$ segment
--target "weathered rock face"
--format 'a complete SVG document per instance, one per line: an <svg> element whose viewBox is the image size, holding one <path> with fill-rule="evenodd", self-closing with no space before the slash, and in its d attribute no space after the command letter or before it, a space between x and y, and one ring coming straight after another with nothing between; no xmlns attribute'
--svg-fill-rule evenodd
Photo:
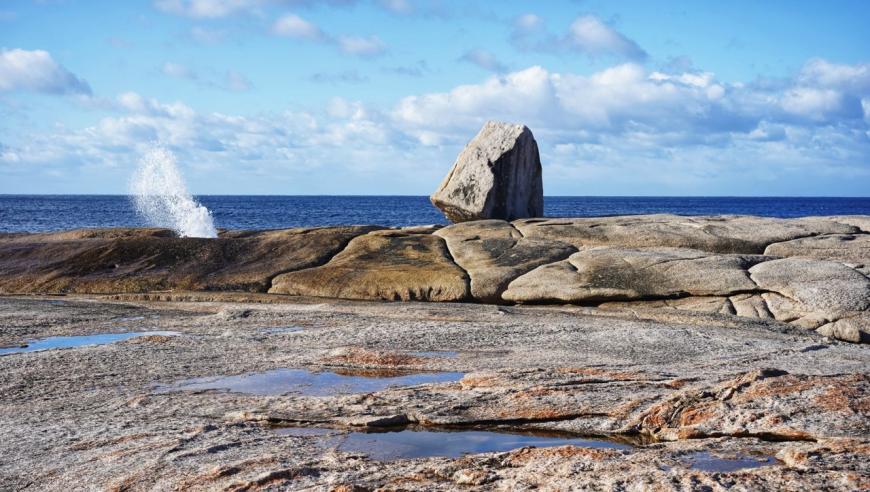
<svg viewBox="0 0 870 492"><path fill-rule="evenodd" d="M674 297L687 294L699 296L724 295L758 289L747 274L747 268L768 258L756 255L718 255L687 249L665 248L643 250L619 248L595 247L579 251L566 260L542 266L512 281L503 296L506 300L520 302L544 302L551 301L585 303L611 300L661 298Z"/></svg>
<svg viewBox="0 0 870 492"><path fill-rule="evenodd" d="M832 234L831 235L815 236L771 244L764 252L768 255L786 257L797 257L838 261L858 270L866 275L870 274L870 234Z"/></svg>
<svg viewBox="0 0 870 492"><path fill-rule="evenodd" d="M411 234L393 230L373 232L353 239L344 250L323 266L284 274L275 278L269 293L352 299L447 301L463 300L468 294L468 279L465 273L451 261L449 253L442 239L431 234Z"/></svg>
<svg viewBox="0 0 870 492"><path fill-rule="evenodd" d="M537 144L530 130L526 126L489 121L464 149L439 187L430 198L433 204L444 212L449 220L457 222L485 219L500 219L511 220L521 218L543 216L543 196L542 171Z"/></svg>
<svg viewBox="0 0 870 492"><path fill-rule="evenodd" d="M179 332L179 336L134 338L121 343L0 356L0 457L0 490L515 490L738 491L869 490L870 445L870 351L865 347L827 341L794 329L776 330L771 322L734 317L730 326L710 317L703 323L656 322L582 308L550 307L493 307L462 303L444 304L318 301L264 295L281 301L270 305L242 303L225 293L225 302L191 303L112 302L75 296L56 299L0 297L0 347L19 345L35 338L102 333L109 327L119 330L161 329ZM423 371L465 373L457 382L409 384L315 396L285 391L278 377L257 389L157 391L192 378L214 380L271 374L279 367L361 376L368 382L380 375ZM612 438L551 447L520 447L528 434L569 437L564 433ZM416 457L405 451L444 451L446 424L469 454L453 457ZM403 434L356 434L401 421L414 424L406 429L415 446L376 438ZM490 450L475 435L480 430L497 431L514 445ZM268 334L280 325L305 328L294 334ZM370 443L361 450L344 444L362 436ZM396 451L397 459L378 461L382 450ZM412 431L432 431L430 440L419 440ZM452 357L436 356L422 351L453 351ZM638 438L638 433L660 439L652 443Z"/></svg>
<svg viewBox="0 0 870 492"><path fill-rule="evenodd" d="M518 220L513 223L527 238L548 239L566 242L579 248L583 246L610 246L644 248L649 247L680 247L720 253L744 253L761 254L769 244L819 234L848 234L858 232L856 227L824 218L783 219L745 216L708 216L688 217L664 214L584 218L536 219Z"/></svg>
<svg viewBox="0 0 870 492"><path fill-rule="evenodd" d="M218 239L173 237L171 231L163 229L121 229L81 230L44 234L0 235L0 293L122 293L164 290L225 290L265 292L274 276L284 272L323 264L342 249L354 237L379 228L372 226L355 226L267 231L234 231L222 233Z"/></svg>
<svg viewBox="0 0 870 492"><path fill-rule="evenodd" d="M82 230L44 234L0 234L0 293L147 293L153 298L180 295L178 291L238 291L373 300L475 301L487 303L577 303L612 312L629 312L655 319L694 323L692 316L704 315L720 324L735 322L733 318L751 318L785 323L837 339L865 343L870 340L870 235L853 224L864 224L863 216L786 219L738 216L690 217L656 215L591 218L496 220L473 221L449 226L417 226L391 230L375 226L336 227L266 231L223 231L217 239L177 238L165 229L116 229Z"/></svg>
<svg viewBox="0 0 870 492"><path fill-rule="evenodd" d="M538 266L564 259L576 251L574 247L558 241L547 241L523 238L519 231L506 222L498 220L484 220L451 225L434 233L444 239L456 263L469 273L471 281L471 294L475 299L485 302L502 302L501 295L510 281Z"/></svg>

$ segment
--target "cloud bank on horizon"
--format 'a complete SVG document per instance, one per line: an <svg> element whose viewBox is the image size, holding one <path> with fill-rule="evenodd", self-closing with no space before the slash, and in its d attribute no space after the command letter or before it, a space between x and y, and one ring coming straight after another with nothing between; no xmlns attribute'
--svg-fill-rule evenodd
<svg viewBox="0 0 870 492"><path fill-rule="evenodd" d="M196 194L429 194L460 150L487 119L523 122L533 130L541 148L547 195L870 195L870 37L861 20L870 17L870 4L844 1L827 7L808 3L752 2L702 6L693 2L656 7L644 2L547 2L543 5L439 0L158 0L97 7L70 3L5 2L0 11L0 193L121 193L141 153L157 140L176 152Z"/></svg>

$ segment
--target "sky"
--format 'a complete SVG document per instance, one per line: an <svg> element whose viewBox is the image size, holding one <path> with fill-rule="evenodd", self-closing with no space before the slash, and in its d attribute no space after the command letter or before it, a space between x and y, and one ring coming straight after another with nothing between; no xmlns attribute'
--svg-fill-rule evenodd
<svg viewBox="0 0 870 492"><path fill-rule="evenodd" d="M870 1L650 1L296 0L218 0L34 1L0 0L0 193L65 194L124 194L139 158L156 144L174 151L191 190L197 194L352 195L426 195L434 191L462 148L488 119L520 123L530 127L541 149L545 195L702 196L870 196Z"/></svg>

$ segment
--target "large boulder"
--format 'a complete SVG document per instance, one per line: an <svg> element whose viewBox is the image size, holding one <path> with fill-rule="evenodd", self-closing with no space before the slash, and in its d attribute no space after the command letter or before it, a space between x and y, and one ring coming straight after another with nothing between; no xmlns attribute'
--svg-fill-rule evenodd
<svg viewBox="0 0 870 492"><path fill-rule="evenodd" d="M462 151L448 174L430 198L432 203L442 211L451 222L459 222L486 219L498 219L511 220L522 218L543 216L543 196L542 171L537 144L530 130L523 125L490 121L486 123L479 133Z"/></svg>

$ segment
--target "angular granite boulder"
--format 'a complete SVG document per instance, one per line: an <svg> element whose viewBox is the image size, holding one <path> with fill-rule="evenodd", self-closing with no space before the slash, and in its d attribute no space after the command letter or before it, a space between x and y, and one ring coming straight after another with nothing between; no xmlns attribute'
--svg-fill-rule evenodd
<svg viewBox="0 0 870 492"><path fill-rule="evenodd" d="M688 217L664 214L586 218L538 219L517 220L513 224L528 238L557 240L571 244L579 248L583 246L615 246L633 248L658 247L679 247L719 253L739 253L762 254L768 244L821 234L848 234L859 232L856 227L821 218L784 219L746 216L710 216Z"/></svg>
<svg viewBox="0 0 870 492"><path fill-rule="evenodd" d="M444 241L440 237L429 234L417 234L385 229L354 238L346 248L323 266L278 275L273 281L268 293L351 299L380 300L458 301L468 297L468 278L464 271L453 263Z"/></svg>
<svg viewBox="0 0 870 492"><path fill-rule="evenodd" d="M720 296L758 290L746 271L751 267L770 258L757 255L720 255L695 250L674 248L636 249L609 247L593 247L580 250L566 260L542 266L512 281L502 297L509 301L529 303L552 302L591 303L620 300L641 300L686 296Z"/></svg>
<svg viewBox="0 0 870 492"><path fill-rule="evenodd" d="M430 198L432 203L443 212L450 221L457 222L485 219L500 219L511 220L519 218L543 216L543 196L542 171L537 144L530 130L523 125L503 123L490 121L486 123L477 135L462 151L448 174Z"/></svg>
<svg viewBox="0 0 870 492"><path fill-rule="evenodd" d="M484 220L451 225L434 233L444 239L455 262L467 272L470 277L471 296L482 302L502 302L501 295L510 281L541 265L564 259L578 250L572 246L558 241L526 239L509 223L501 220Z"/></svg>

